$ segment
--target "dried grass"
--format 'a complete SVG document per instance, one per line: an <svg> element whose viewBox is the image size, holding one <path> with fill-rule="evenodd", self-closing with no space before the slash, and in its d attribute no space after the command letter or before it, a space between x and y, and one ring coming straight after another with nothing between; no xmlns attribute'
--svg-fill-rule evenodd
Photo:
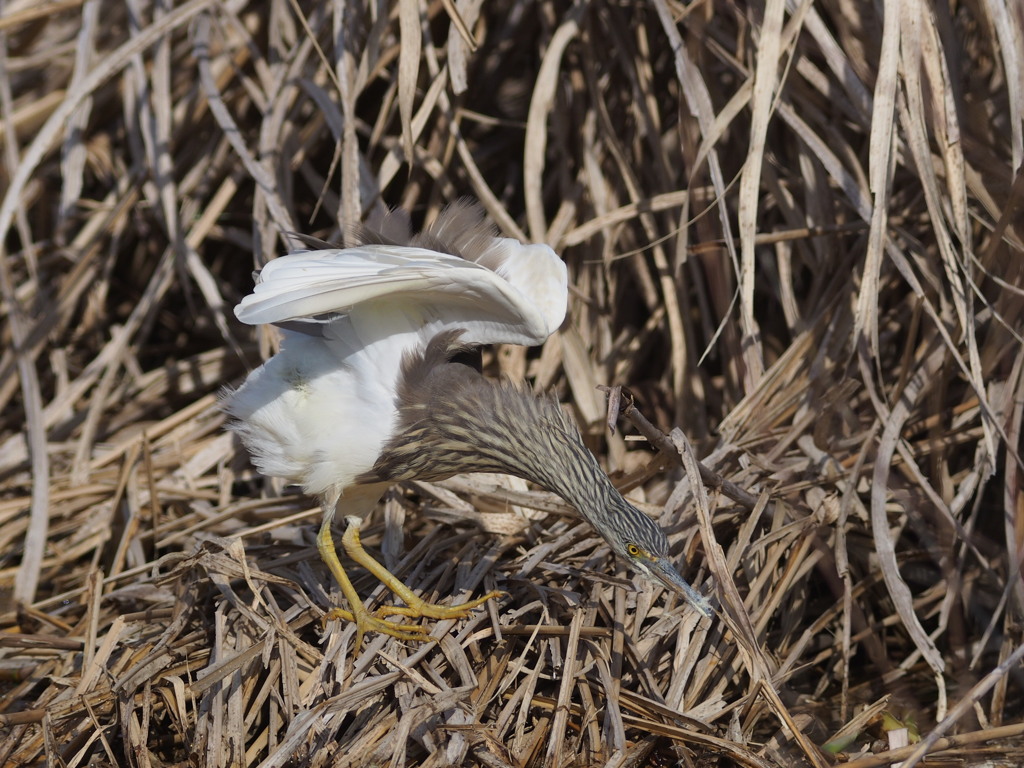
<svg viewBox="0 0 1024 768"><path fill-rule="evenodd" d="M246 3L11 2L0 13L0 110L4 189L0 218L3 353L0 357L0 586L0 761L8 765L741 765L912 764L928 750L964 765L994 755L1021 762L1024 499L1021 488L1024 139L1024 13L1010 0L961 3L591 3ZM414 646L375 636L354 656L352 627L319 624L334 589L315 553L313 503L256 475L223 429L216 393L273 350L273 336L238 326L229 309L251 286L250 271L287 248L291 231L338 239L373 209L401 204L422 221L462 194L478 197L506 234L551 243L569 262L573 287L571 321L539 351L495 349L489 372L529 379L562 397L619 483L668 529L685 572L724 602L715 623L633 581L599 538L558 500L506 478L468 477L395 489L365 528L365 540L418 591L447 600L499 587L511 596L462 622L437 623L434 644ZM608 432L603 385L629 387L622 431ZM886 753L899 724L925 739ZM662 451L637 441L631 419ZM365 576L357 588L387 599Z"/></svg>

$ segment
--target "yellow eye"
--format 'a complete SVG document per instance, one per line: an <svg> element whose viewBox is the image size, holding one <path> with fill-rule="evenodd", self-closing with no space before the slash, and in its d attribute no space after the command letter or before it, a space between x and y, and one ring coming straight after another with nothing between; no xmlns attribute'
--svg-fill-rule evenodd
<svg viewBox="0 0 1024 768"><path fill-rule="evenodd" d="M628 544L626 549L628 554L632 557L639 557L641 553L641 549L636 545L632 543Z"/></svg>

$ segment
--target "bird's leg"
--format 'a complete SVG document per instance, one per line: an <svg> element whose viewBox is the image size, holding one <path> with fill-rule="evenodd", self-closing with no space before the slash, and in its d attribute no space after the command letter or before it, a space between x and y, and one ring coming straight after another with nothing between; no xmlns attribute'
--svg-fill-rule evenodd
<svg viewBox="0 0 1024 768"><path fill-rule="evenodd" d="M382 606L377 613L378 617L398 615L416 618L451 619L463 618L469 615L470 611L491 599L500 597L506 594L500 591L492 591L483 596L464 603L451 606L443 606L428 602L416 595L410 588L378 562L365 550L360 541L359 531L361 519L350 515L346 520L347 526L342 538L342 544L347 555L354 561L364 567L404 602L407 606ZM404 625L397 625L408 631L411 627Z"/></svg>
<svg viewBox="0 0 1024 768"><path fill-rule="evenodd" d="M505 593L496 591L474 600L454 606L442 606L427 602L416 595L394 575L369 555L361 544L359 534L360 518L353 516L346 517L347 527L341 542L347 555L374 575L398 597L405 602L407 606L383 606L374 613L366 609L338 557L331 531L335 505L325 502L323 521L317 537L318 550L338 584L351 610L335 607L326 614L325 620L341 619L353 622L357 625L356 648L360 648L363 635L368 631L377 631L405 641L421 641L434 640L428 634L429 628L421 625L409 625L387 620L386 616L397 615L415 618L453 619L466 617L470 611L490 599L501 596Z"/></svg>
<svg viewBox="0 0 1024 768"><path fill-rule="evenodd" d="M415 625L405 625L376 616L366 609L347 574L341 564L336 551L331 530L335 505L325 503L323 521L317 537L318 550L338 584L351 609L332 608L326 615L324 620L343 619L355 623L357 628L355 648L359 649L365 631L378 631L406 641L424 641L429 639L426 627Z"/></svg>

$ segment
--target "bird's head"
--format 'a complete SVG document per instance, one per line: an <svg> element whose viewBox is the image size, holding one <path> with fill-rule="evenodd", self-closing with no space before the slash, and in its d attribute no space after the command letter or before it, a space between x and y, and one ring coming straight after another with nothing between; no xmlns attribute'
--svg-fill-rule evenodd
<svg viewBox="0 0 1024 768"><path fill-rule="evenodd" d="M709 600L692 587L676 570L669 555L669 542L663 530L637 508L622 499L616 499L607 525L594 524L604 536L614 551L628 563L631 568L653 581L686 598L699 612L708 617L712 617L712 609Z"/></svg>

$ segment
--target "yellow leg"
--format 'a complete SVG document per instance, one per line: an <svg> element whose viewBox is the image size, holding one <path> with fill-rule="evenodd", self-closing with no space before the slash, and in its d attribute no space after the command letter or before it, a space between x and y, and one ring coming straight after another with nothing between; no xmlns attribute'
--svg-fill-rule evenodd
<svg viewBox="0 0 1024 768"><path fill-rule="evenodd" d="M334 545L331 529L334 508L325 504L325 514L317 539L319 553L338 583L351 610L335 608L328 612L326 620L338 618L354 622L357 626L356 648L360 647L363 635L367 631L378 631L406 641L422 641L433 640L428 635L428 627L421 625L409 625L387 620L386 616L398 615L415 618L454 619L466 617L470 611L490 599L500 597L505 593L496 591L462 604L451 606L442 606L427 602L413 593L410 588L369 555L361 544L359 534L360 518L351 516L346 518L347 527L342 539L342 544L348 556L375 576L407 605L405 606L384 606L374 614L366 609L341 564Z"/></svg>

